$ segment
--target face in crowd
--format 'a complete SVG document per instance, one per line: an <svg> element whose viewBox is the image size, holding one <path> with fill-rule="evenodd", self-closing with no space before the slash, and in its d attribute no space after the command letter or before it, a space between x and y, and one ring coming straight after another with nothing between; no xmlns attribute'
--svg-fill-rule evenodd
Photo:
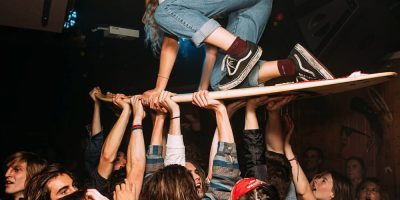
<svg viewBox="0 0 400 200"><path fill-rule="evenodd" d="M357 189L357 200L388 200L389 198L388 194L381 186L378 179L374 178L366 178L359 186Z"/></svg>
<svg viewBox="0 0 400 200"><path fill-rule="evenodd" d="M334 198L333 187L333 179L331 174L326 172L324 173L322 173L314 177L314 178L311 182L311 188L316 199L332 199Z"/></svg>
<svg viewBox="0 0 400 200"><path fill-rule="evenodd" d="M16 196L21 195L23 195L24 187L25 189L25 184L27 177L27 163L25 162L14 162L9 166L5 174L5 193L8 194Z"/></svg>
<svg viewBox="0 0 400 200"><path fill-rule="evenodd" d="M25 200L41 200L43 199L56 200L77 191L72 174L61 166L56 164L49 165L39 173L30 179L25 189Z"/></svg>
<svg viewBox="0 0 400 200"><path fill-rule="evenodd" d="M322 163L322 158L320 156L319 152L316 150L311 149L305 152L303 160L304 160L304 168L310 170L314 170L318 168Z"/></svg>
<svg viewBox="0 0 400 200"><path fill-rule="evenodd" d="M11 155L6 159L5 164L6 171L4 175L5 181L5 193L11 195L16 199L23 198L24 196L24 192L26 184L29 180L33 176L38 173L47 165L47 161L38 155L34 153L30 152L21 151L15 153Z"/></svg>
<svg viewBox="0 0 400 200"><path fill-rule="evenodd" d="M202 198L204 195L206 191L204 191L204 181L202 176L199 168L198 170L194 164L190 162L186 162L185 167L191 174L195 182L196 186L196 190L199 197Z"/></svg>
<svg viewBox="0 0 400 200"><path fill-rule="evenodd" d="M124 152L118 151L116 158L113 165L113 170L115 171L120 169L126 166L127 161L126 156L126 154Z"/></svg>
<svg viewBox="0 0 400 200"><path fill-rule="evenodd" d="M50 199L52 200L56 200L72 193L76 191L77 191L77 189L73 184L73 179L67 174L61 174L49 180L47 184L48 189L50 192Z"/></svg>
<svg viewBox="0 0 400 200"><path fill-rule="evenodd" d="M332 171L326 171L315 176L311 183L311 188L316 199L333 200L331 199L340 200L353 200L351 185L350 181L345 177L339 173Z"/></svg>
<svg viewBox="0 0 400 200"><path fill-rule="evenodd" d="M364 172L365 170L363 165L359 160L355 159L349 159L346 164L346 176L351 180L358 180L356 179L362 180L364 175Z"/></svg>

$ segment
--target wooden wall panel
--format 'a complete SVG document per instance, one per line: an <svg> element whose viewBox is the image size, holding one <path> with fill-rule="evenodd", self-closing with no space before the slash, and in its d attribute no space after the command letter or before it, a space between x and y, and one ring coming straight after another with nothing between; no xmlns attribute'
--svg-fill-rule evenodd
<svg viewBox="0 0 400 200"><path fill-rule="evenodd" d="M328 169L333 169L344 174L346 156L351 156L342 152L353 152L362 156L366 162L368 170L367 176L376 176L383 182L392 199L399 199L400 195L396 188L400 188L400 160L397 155L400 155L400 78L396 79L376 86L328 96L296 101L289 108L294 119L296 128L296 133L292 139L292 143L295 150L299 156L309 146L317 146L323 150L325 157L325 167ZM376 142L367 150L367 137L357 135L360 139L353 140L346 148L342 145L341 132L342 125L350 126L371 135L375 134L370 125L365 115L351 109L350 104L353 97L358 97L365 101L378 115L384 129L383 143L381 151L378 151L378 146ZM393 121L389 122L384 120L384 113L375 107L368 90L374 88L383 98L386 102L393 116Z"/></svg>

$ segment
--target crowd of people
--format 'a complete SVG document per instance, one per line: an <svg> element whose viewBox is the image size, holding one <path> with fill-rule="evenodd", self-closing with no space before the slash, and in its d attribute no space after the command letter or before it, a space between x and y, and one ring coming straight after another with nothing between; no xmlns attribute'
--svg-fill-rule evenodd
<svg viewBox="0 0 400 200"><path fill-rule="evenodd" d="M108 133L104 132L100 114L101 102L98 98L102 93L99 87L95 87L90 93L94 103L93 115L90 135L85 151L85 167L88 173L88 177L76 177L64 166L58 163L51 163L36 153L21 151L9 156L5 163L5 193L15 199L41 200L46 199L102 199L132 200L141 199L272 199L335 199L362 200L369 199L384 200L389 198L377 178L366 177L364 162L356 157L349 157L346 163L346 173L343 175L335 171L324 169L322 151L315 147L309 148L304 152L303 161L296 157L291 147L290 139L295 130L293 120L286 114L282 115L282 108L293 100L295 96L274 97L262 96L233 102L226 105L223 101L210 98L206 90L195 92L193 98L193 105L212 111L215 115L216 127L210 149L208 169L204 169L191 156L186 147L181 129L181 107L171 99L172 93L162 90L158 100L163 109L145 110L140 95L130 97L123 94L107 94L113 101L113 105L120 109L118 118ZM243 156L239 158L230 119L240 109L244 109L244 129L240 135L243 141ZM142 120L153 115L153 130L143 131ZM124 134L129 134L129 142L126 149L120 147ZM267 116L266 121L260 121L256 110L264 110ZM151 133L151 139L146 149L144 133ZM84 185L77 184L76 179L84 179ZM239 159L243 161L244 166L239 167ZM304 163L304 171L300 163ZM312 179L307 178L312 174Z"/></svg>
<svg viewBox="0 0 400 200"><path fill-rule="evenodd" d="M51 163L33 152L16 152L5 161L5 193L14 199L41 200L70 199L165 200L229 199L233 200L334 199L345 200L388 199L377 178L365 178L365 165L356 158L348 158L346 176L331 170L324 170L322 164L323 158L322 151L311 147L305 154L304 170L292 149L290 140L295 128L290 116L281 112L283 107L293 100L295 96L270 97L266 96L243 99L230 103L214 99L209 96L208 90L228 90L233 88L256 87L264 85L268 81L278 78L293 82L335 78L330 71L300 44L296 44L287 58L273 61L259 61L263 49L257 45L262 35L271 12L272 0L224 0L220 1L208 0L201 1L177 0L147 0L144 20L147 40L155 54L160 54L160 64L155 88L144 92L142 95L128 96L123 94L105 94L119 110L117 119L109 131L105 131L102 125L100 113L102 104L98 97L104 94L98 86L89 93L94 102L93 117L85 152L84 164L88 177L76 177L63 166L58 163ZM216 126L209 152L208 169L204 169L186 146L191 145L184 142L181 126L181 107L171 99L172 93L166 90L179 47L177 38L189 38L197 46L206 45L206 54L200 83L197 91L193 95L192 104L213 113ZM240 109L244 109L244 128L240 134L243 145L242 157L238 156L234 134L230 119ZM153 125L151 130L147 130L142 121L147 117L152 117ZM262 122L258 116L258 110L264 110L268 118ZM221 17L227 19L226 28L222 27L218 21ZM128 134L128 142L127 148L121 148L123 139ZM147 148L144 135L152 133ZM83 185L77 184L76 178L85 180Z"/></svg>

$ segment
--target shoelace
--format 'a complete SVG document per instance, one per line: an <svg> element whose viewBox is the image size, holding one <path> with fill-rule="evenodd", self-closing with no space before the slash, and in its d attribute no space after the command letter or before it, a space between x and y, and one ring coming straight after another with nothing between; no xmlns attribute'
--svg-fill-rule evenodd
<svg viewBox="0 0 400 200"><path fill-rule="evenodd" d="M231 76L235 74L237 70L237 65L236 67L235 62L237 62L237 60L233 58L228 55L226 55L223 59L221 65L221 71L223 71L225 67L226 67L228 74L229 75Z"/></svg>

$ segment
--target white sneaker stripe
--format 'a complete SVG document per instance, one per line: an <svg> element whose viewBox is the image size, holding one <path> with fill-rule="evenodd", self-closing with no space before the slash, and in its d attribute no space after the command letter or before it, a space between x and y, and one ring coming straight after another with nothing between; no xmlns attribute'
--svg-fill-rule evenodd
<svg viewBox="0 0 400 200"><path fill-rule="evenodd" d="M307 69L302 66L302 63L298 55L296 54L294 54L294 56L299 64L299 66L301 70L310 74L312 74L313 77L315 77L315 74L311 71Z"/></svg>

